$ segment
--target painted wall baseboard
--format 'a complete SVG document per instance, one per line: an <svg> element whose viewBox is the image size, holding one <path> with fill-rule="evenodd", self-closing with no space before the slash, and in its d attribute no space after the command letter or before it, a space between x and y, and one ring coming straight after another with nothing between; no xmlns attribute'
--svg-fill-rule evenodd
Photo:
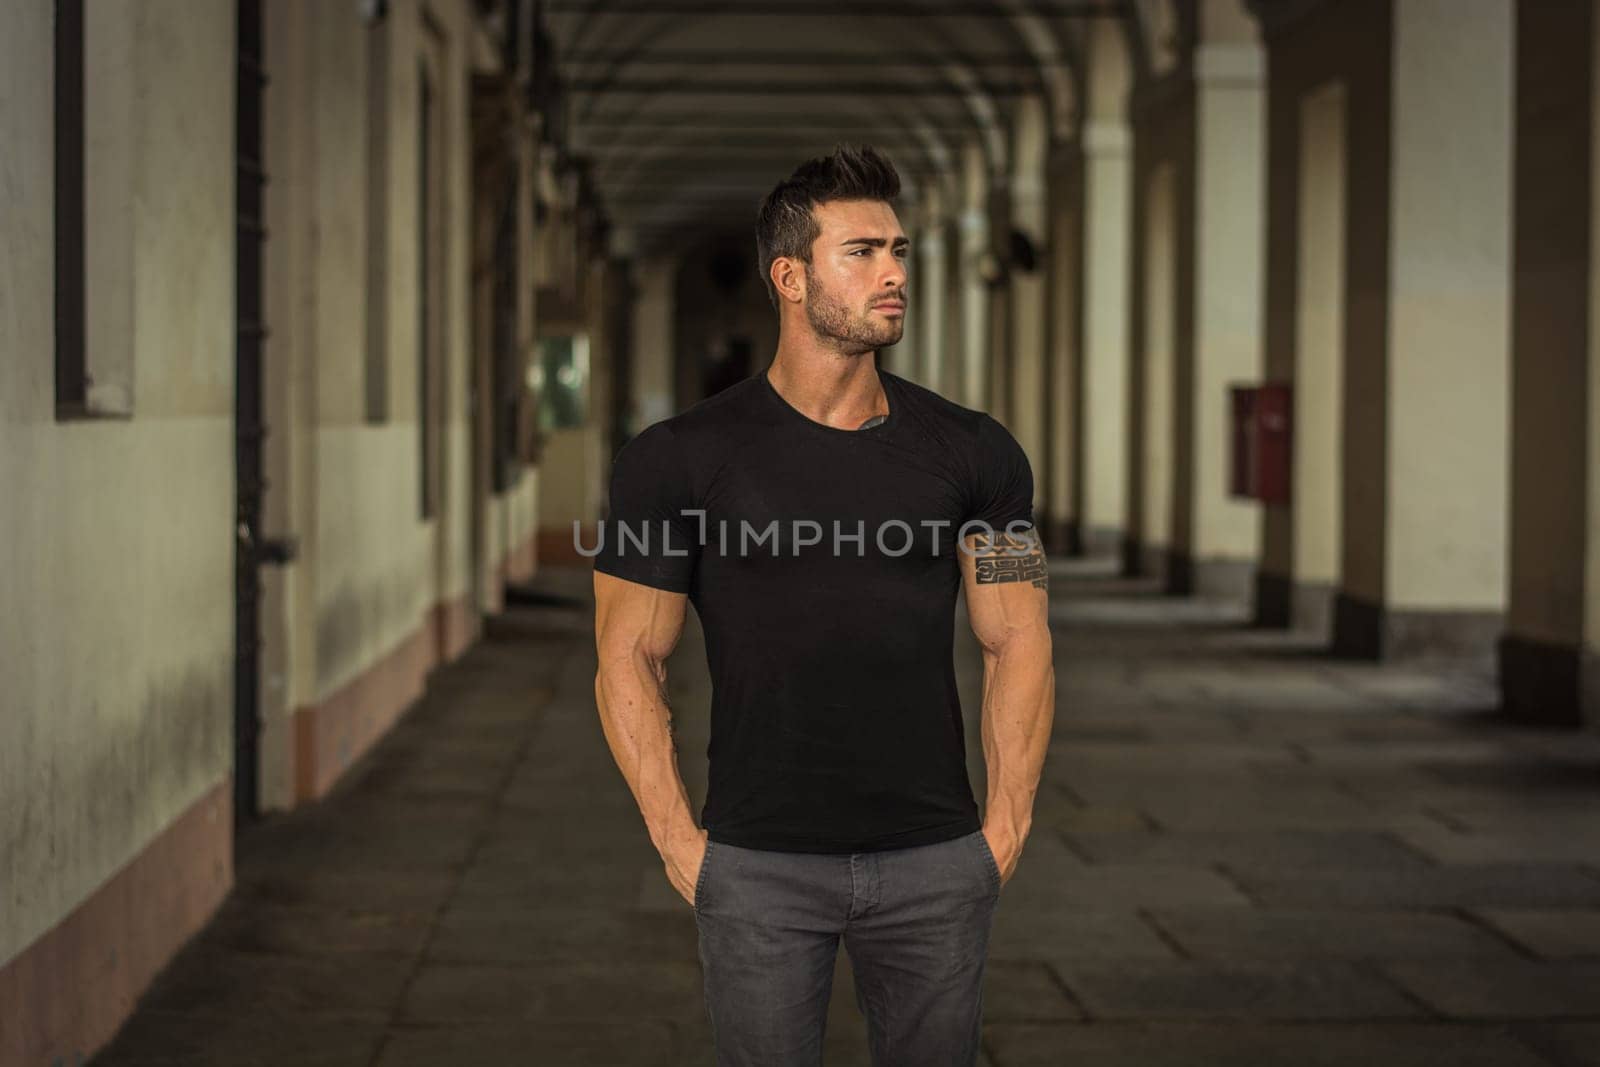
<svg viewBox="0 0 1600 1067"><path fill-rule="evenodd" d="M231 774L212 787L65 918L0 970L0 1065L40 1065L84 1063L117 1033L150 983L192 936L207 924L233 886L233 786Z"/></svg>

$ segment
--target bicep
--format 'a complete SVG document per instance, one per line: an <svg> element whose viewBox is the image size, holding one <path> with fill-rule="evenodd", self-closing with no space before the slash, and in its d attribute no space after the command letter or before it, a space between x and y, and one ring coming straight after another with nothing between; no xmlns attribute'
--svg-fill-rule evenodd
<svg viewBox="0 0 1600 1067"><path fill-rule="evenodd" d="M655 664L664 661L676 645L681 634L686 614L688 595L624 579L596 570L594 576L597 651L602 663L619 658L629 658L642 654Z"/></svg>
<svg viewBox="0 0 1600 1067"><path fill-rule="evenodd" d="M1016 533L1001 531L968 535L958 553L963 577L963 587L971 626L982 647L992 652L1019 638L1048 636L1048 573L1043 549L1036 532L1030 529Z"/></svg>

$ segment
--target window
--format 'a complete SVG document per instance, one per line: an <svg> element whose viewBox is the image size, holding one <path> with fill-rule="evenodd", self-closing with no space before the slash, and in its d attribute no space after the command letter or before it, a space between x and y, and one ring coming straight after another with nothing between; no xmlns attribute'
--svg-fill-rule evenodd
<svg viewBox="0 0 1600 1067"><path fill-rule="evenodd" d="M55 261L54 294L56 417L62 420L95 417L126 417L132 414L134 313L132 284L134 237L132 110L138 97L133 74L138 27L136 5L85 4L83 0L57 0L55 7L55 126L54 130L55 202ZM93 57L96 79L85 80L86 57ZM95 255L87 255L92 239Z"/></svg>
<svg viewBox="0 0 1600 1067"><path fill-rule="evenodd" d="M370 423L385 423L389 418L388 291L389 267L388 165L389 117L389 37L386 20L379 19L368 29L367 116L367 177L366 346L364 372L365 416Z"/></svg>
<svg viewBox="0 0 1600 1067"><path fill-rule="evenodd" d="M85 271L84 100L84 23L83 0L57 0L55 26L55 313L56 403L58 418L86 413L87 372L86 361Z"/></svg>

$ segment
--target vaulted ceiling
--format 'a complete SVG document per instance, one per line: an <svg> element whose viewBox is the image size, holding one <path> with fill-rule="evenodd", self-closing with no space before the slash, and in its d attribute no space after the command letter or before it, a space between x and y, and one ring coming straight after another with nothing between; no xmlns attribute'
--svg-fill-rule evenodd
<svg viewBox="0 0 1600 1067"><path fill-rule="evenodd" d="M1010 116L1019 97L1034 93L1044 102L1051 125L1062 136L1071 131L1081 93L1080 40L1087 23L1097 19L1129 20L1138 14L1123 0L809 0L544 0L541 13L565 95L568 149L588 166L589 179L613 226L632 231L642 247L672 242L687 231L751 222L762 197L802 160L827 152L837 140L867 141L890 153L907 184L956 171L964 145L979 144L992 171L1005 170Z"/></svg>

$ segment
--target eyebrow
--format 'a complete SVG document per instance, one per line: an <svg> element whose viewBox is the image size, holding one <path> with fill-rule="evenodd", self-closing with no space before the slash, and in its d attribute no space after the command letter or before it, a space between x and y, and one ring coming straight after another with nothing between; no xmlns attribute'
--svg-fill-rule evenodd
<svg viewBox="0 0 1600 1067"><path fill-rule="evenodd" d="M889 242L883 238L857 237L841 242L841 246L856 244L862 244L877 248L885 245ZM909 246L910 242L908 237L901 236L894 238L894 246Z"/></svg>

